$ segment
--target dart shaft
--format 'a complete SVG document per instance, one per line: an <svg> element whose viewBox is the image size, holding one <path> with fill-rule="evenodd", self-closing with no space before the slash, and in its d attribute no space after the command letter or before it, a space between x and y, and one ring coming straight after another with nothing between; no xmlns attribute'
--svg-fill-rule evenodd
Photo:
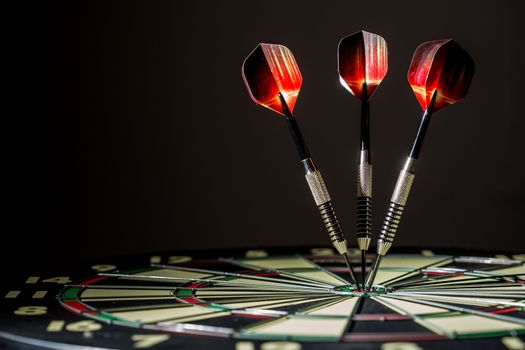
<svg viewBox="0 0 525 350"><path fill-rule="evenodd" d="M365 150L370 150L370 111L368 99L367 89L366 82L363 85L363 93L361 105L361 143L360 147L362 151ZM370 161L370 152L368 155Z"/></svg>
<svg viewBox="0 0 525 350"><path fill-rule="evenodd" d="M430 123L432 112L433 111L429 108L433 108L435 100L436 93L434 93L433 98L431 102L431 106L427 109L423 115L420 125L409 156L411 158L418 159L428 127Z"/></svg>
<svg viewBox="0 0 525 350"><path fill-rule="evenodd" d="M285 107L285 112L286 110L290 115L286 117L286 121L290 132L296 146L298 153L300 159L302 160L309 159L311 156L305 141L300 130L296 120L290 113L287 107Z"/></svg>

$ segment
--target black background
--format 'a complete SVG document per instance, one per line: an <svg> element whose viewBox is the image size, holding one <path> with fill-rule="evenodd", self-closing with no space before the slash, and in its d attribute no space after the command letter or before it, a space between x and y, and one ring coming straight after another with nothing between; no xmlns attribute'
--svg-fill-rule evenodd
<svg viewBox="0 0 525 350"><path fill-rule="evenodd" d="M395 244L401 246L432 246L486 249L524 249L523 225L525 190L524 52L525 34L522 1L244 1L74 1L38 3L35 18L22 20L14 29L29 40L17 40L14 56L19 63L8 99L14 105L21 132L7 152L14 162L5 168L15 181L6 183L9 207L2 258L23 257L33 263L67 261L131 253L196 248L283 245L327 245L328 239L308 189L283 118L251 102L240 76L241 62L259 42L282 43L292 50L303 74L303 86L294 112L332 195L335 207L352 246L359 129L359 102L338 84L336 48L340 38L362 29L383 35L389 48L389 72L372 99L372 148L374 168L374 230L377 237L397 175L417 129L422 112L405 77L414 49L423 41L452 37L476 60L476 74L466 99L435 114L420 159L416 180Z"/></svg>

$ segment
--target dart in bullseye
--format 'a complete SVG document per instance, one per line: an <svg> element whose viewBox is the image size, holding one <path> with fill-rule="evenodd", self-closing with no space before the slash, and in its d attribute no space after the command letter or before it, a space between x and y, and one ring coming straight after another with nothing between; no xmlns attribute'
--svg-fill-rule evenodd
<svg viewBox="0 0 525 350"><path fill-rule="evenodd" d="M409 155L400 173L392 195L388 211L382 227L381 233L377 243L377 257L366 282L366 288L370 288L374 281L382 258L388 251L392 244L406 204L415 175L416 163L420 153L424 138L433 114L441 109L458 101L466 95L474 73L474 63L470 55L466 52L452 39L445 39L426 42L420 45L414 53L408 73L408 80L421 106L424 111L416 137Z"/></svg>
<svg viewBox="0 0 525 350"><path fill-rule="evenodd" d="M247 57L242 66L242 76L249 93L254 102L283 116L287 124L298 151L305 173L305 177L322 218L331 241L337 252L343 256L348 267L351 277L358 288L359 284L349 260L347 242L340 224L333 208L330 195L326 187L323 179L309 151L295 118L292 113L302 84L302 77L294 57L290 50L283 45L269 44L259 44Z"/></svg>
<svg viewBox="0 0 525 350"><path fill-rule="evenodd" d="M386 42L382 37L376 34L364 31L360 31L342 38L338 46L338 68L341 85L361 101L360 155L357 171L357 202L356 219L357 227L356 234L358 246L361 251L361 269L362 285L365 285L366 267L366 253L370 245L372 226L372 169L370 135L370 115L369 102L371 97L387 73L388 67L388 55Z"/></svg>

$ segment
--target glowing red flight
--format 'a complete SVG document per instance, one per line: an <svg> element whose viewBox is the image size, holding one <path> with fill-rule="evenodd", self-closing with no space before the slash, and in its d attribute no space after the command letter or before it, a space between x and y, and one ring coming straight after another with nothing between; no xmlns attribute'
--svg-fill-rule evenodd
<svg viewBox="0 0 525 350"><path fill-rule="evenodd" d="M367 88L366 95L368 100L382 81L386 74L388 69L388 52L385 40L380 36L376 34L363 31L359 31L342 39L339 43L338 48L338 62L340 81L343 86L354 95L362 100L363 98L363 87L365 82Z"/></svg>
<svg viewBox="0 0 525 350"><path fill-rule="evenodd" d="M284 115L283 109L278 96L279 91L284 97L291 112L293 111L302 83L302 77L294 57L291 51L283 45L261 43L250 53L243 63L242 68L242 77L253 101L258 104Z"/></svg>
<svg viewBox="0 0 525 350"><path fill-rule="evenodd" d="M461 99L466 95L472 79L474 71L474 62L470 55L466 52L452 39L442 39L423 43L415 51L408 73L408 80L423 110L427 109L430 103L433 93L437 90L437 96L433 110L434 112L456 102Z"/></svg>

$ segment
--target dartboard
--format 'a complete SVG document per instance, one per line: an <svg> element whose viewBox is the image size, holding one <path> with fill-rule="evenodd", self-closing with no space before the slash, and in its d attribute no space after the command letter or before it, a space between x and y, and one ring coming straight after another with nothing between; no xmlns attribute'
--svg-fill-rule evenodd
<svg viewBox="0 0 525 350"><path fill-rule="evenodd" d="M465 349L470 348L525 349L525 254L474 254L458 251L421 250L395 251L384 257L373 287L367 292L350 283L344 260L330 248L279 248L244 250L202 251L111 259L87 265L40 267L17 274L1 287L1 309L0 344L15 348L78 349L109 348L272 350L327 349ZM353 257L357 267L360 256L356 253Z"/></svg>

